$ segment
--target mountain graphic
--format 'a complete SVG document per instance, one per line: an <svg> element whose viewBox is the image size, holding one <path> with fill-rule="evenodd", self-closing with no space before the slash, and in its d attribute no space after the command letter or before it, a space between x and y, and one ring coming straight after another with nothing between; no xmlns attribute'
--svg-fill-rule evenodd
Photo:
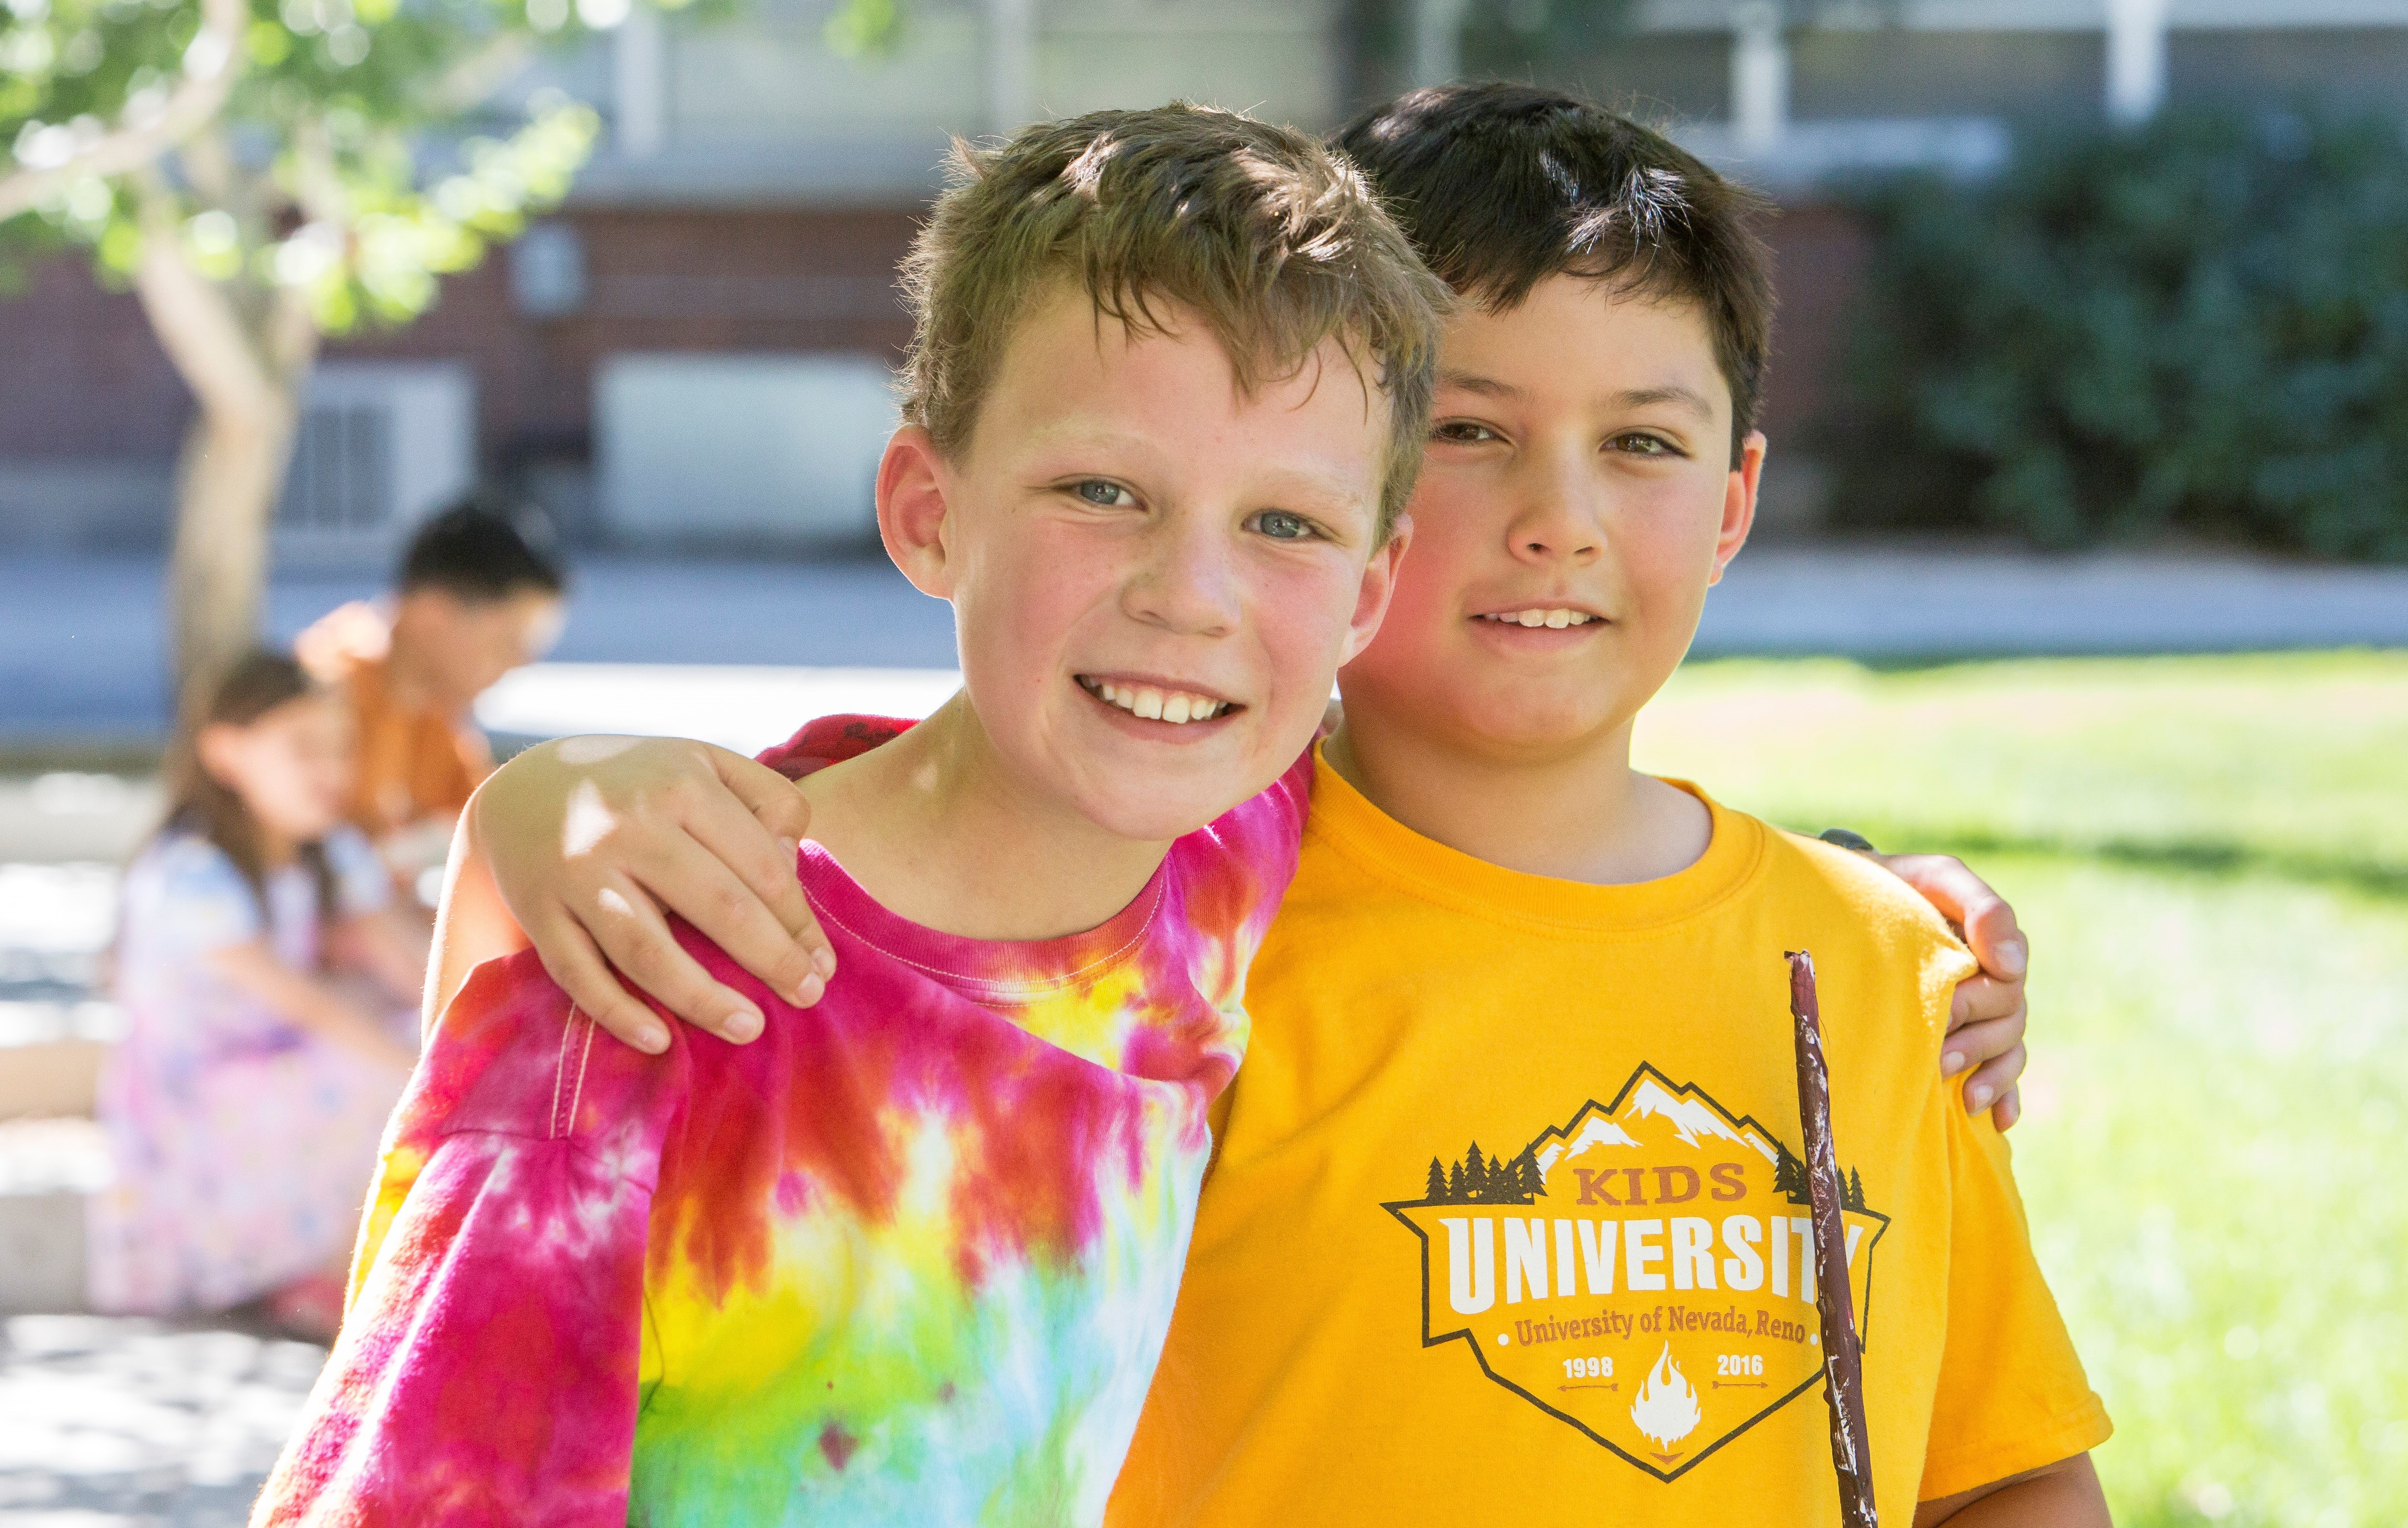
<svg viewBox="0 0 2408 1528"><path fill-rule="evenodd" d="M1570 1140L1551 1142L1538 1152L1536 1159L1542 1174L1552 1172L1558 1163L1568 1158L1577 1157L1595 1147L1638 1147L1641 1143L1608 1117L1599 1114L1588 1116Z"/></svg>
<svg viewBox="0 0 2408 1528"><path fill-rule="evenodd" d="M1701 1100L1679 1098L1652 1078L1641 1080L1631 1095L1627 1107L1630 1113L1640 1119L1662 1118L1674 1125L1677 1135L1683 1144L1696 1149L1700 1135L1727 1140L1749 1147L1770 1162L1776 1160L1773 1147L1752 1131L1743 1133L1727 1125L1714 1108Z"/></svg>

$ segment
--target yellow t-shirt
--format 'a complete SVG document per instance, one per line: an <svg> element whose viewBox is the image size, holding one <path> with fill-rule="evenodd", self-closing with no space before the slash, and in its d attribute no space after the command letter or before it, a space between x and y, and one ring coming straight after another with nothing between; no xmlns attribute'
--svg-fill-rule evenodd
<svg viewBox="0 0 2408 1528"><path fill-rule="evenodd" d="M1784 950L1811 950L1818 970L1879 1506L1887 1514L2087 1450L2111 1431L2034 1261L2004 1142L1986 1119L1969 1120L1937 1065L1952 990L1972 963L1930 907L1859 857L1713 806L1711 847L1691 868L1653 883L1606 888L1515 874L1440 846L1386 817L1323 765L1297 877L1252 974L1253 1035L1205 1188L1168 1348L1111 1506L1115 1528L1162 1524L1836 1522L1839 1509L1823 1390Z"/></svg>

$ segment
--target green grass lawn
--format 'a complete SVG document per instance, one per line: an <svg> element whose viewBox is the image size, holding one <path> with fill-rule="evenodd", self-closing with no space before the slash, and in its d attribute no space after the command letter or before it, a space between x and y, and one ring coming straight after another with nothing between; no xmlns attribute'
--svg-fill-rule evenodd
<svg viewBox="0 0 2408 1528"><path fill-rule="evenodd" d="M2097 1457L2120 1524L2408 1524L2408 653L1989 663L1883 674L1841 663L1715 663L1687 668L1640 728L1644 766L1705 781L1722 799L1795 828L1852 825L1888 848L1941 848L1965 856L2014 903L2034 941L2034 1046L2026 1119L2012 1136L2039 1250L2118 1432Z"/></svg>

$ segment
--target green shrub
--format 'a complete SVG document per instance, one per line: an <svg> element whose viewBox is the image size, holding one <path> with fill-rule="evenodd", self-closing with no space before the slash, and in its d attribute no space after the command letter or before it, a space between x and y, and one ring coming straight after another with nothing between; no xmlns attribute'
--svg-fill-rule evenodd
<svg viewBox="0 0 2408 1528"><path fill-rule="evenodd" d="M1842 395L1828 438L1836 469L1835 519L1851 526L2006 531L2053 548L2186 535L2342 557L2408 560L2408 154L2397 121L2320 122L2295 116L2181 113L2140 130L2027 142L1996 179L1969 185L1919 177L1867 185L1853 194L1874 236L1874 250L1852 330Z"/></svg>

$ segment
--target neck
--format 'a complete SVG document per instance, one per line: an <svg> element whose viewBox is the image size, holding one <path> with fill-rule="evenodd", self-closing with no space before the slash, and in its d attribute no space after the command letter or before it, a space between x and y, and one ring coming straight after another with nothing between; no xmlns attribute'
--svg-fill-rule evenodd
<svg viewBox="0 0 2408 1528"><path fill-rule="evenodd" d="M278 869L293 862L298 852L298 840L271 829L263 823L257 823L254 828L254 841L258 850L262 865L268 869Z"/></svg>
<svg viewBox="0 0 2408 1528"><path fill-rule="evenodd" d="M1350 707L1324 753L1333 769L1389 817L1426 837L1504 868L1536 876L1602 885L1632 884L1675 874L1702 857L1711 836L1711 816L1697 799L1629 766L1630 721L1571 749L1557 750L1470 750L1367 708Z"/></svg>
<svg viewBox="0 0 2408 1528"><path fill-rule="evenodd" d="M448 711L450 707L431 664L426 662L422 642L418 637L407 605L396 616L382 677L386 696L394 707L405 711Z"/></svg>
<svg viewBox="0 0 2408 1528"><path fill-rule="evenodd" d="M996 753L965 694L958 694L936 714L888 744L806 778L801 786L812 810L811 834L875 900L902 918L959 937L1031 941L1080 933L1107 921L1137 896L1162 863L1169 845L1121 837L1016 778Z"/></svg>

